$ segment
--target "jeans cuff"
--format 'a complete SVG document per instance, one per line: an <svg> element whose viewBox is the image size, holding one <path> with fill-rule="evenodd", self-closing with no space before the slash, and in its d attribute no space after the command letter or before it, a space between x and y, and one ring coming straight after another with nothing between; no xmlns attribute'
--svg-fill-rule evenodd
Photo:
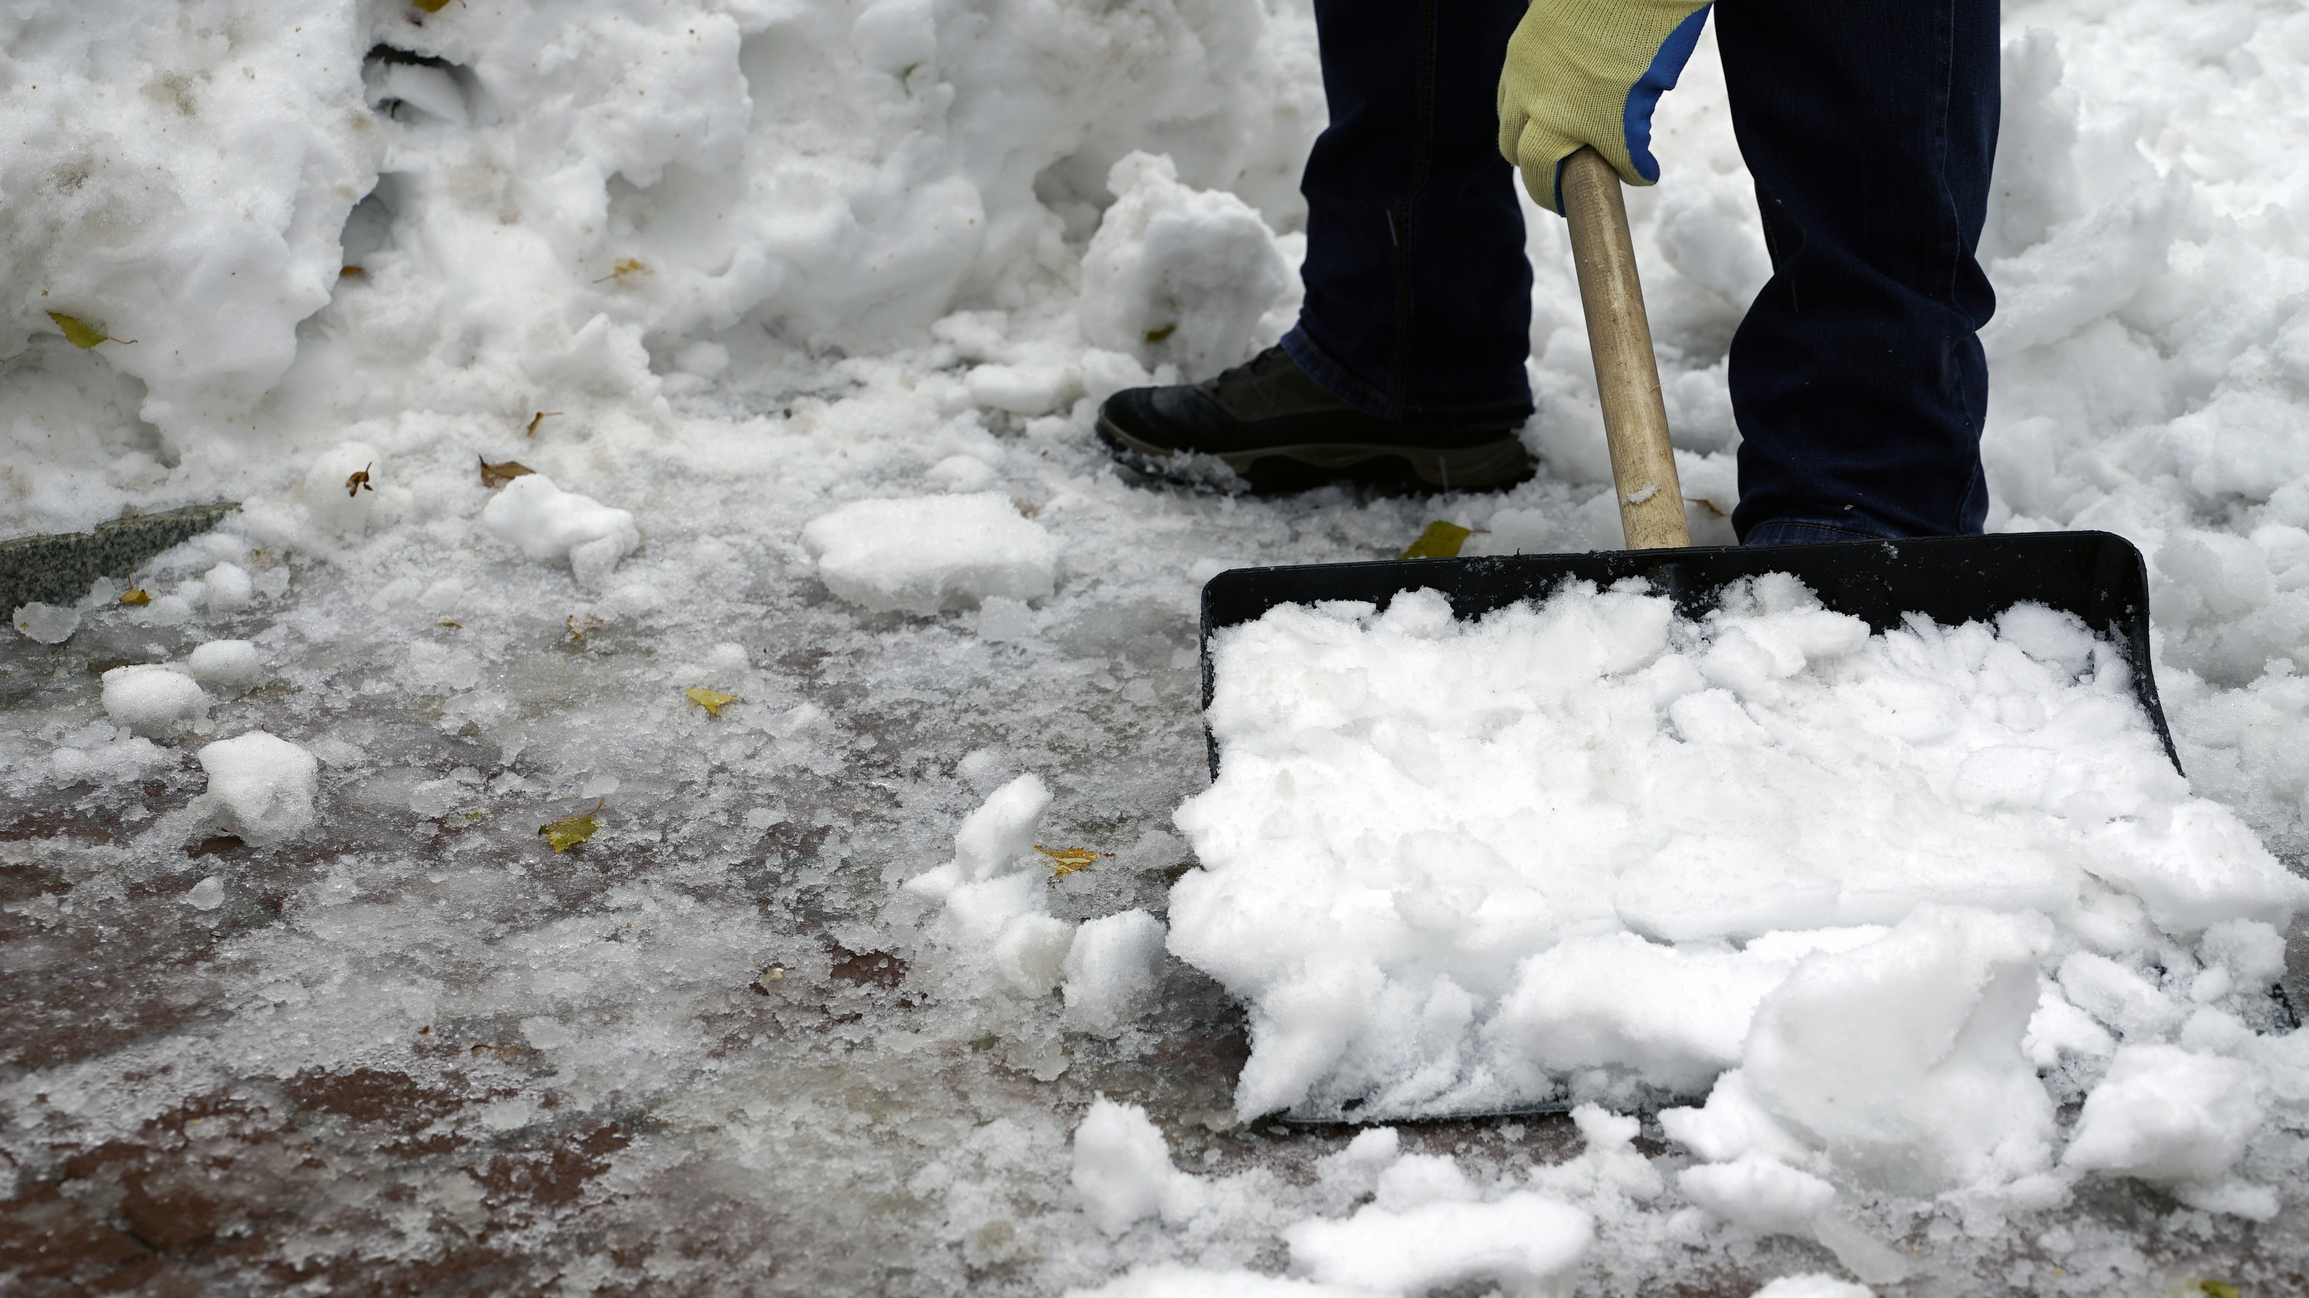
<svg viewBox="0 0 2309 1298"><path fill-rule="evenodd" d="M1299 368L1330 394L1357 411L1376 419L1439 431L1508 431L1520 429L1535 411L1528 397L1516 402L1467 407L1406 404L1392 409L1383 393L1360 380L1336 362L1298 326L1280 338L1279 345Z"/></svg>
<svg viewBox="0 0 2309 1298"><path fill-rule="evenodd" d="M1896 534L1863 530L1859 527L1802 520L1770 520L1750 528L1741 543L1747 546L1805 544L1901 539Z"/></svg>

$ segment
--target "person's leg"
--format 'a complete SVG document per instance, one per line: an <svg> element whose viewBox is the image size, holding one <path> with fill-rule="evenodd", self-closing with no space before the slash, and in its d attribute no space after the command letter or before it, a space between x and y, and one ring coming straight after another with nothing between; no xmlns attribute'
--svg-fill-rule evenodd
<svg viewBox="0 0 2309 1298"><path fill-rule="evenodd" d="M1310 206L1303 314L1282 345L1301 368L1350 405L1374 417L1430 428L1508 428L1522 425L1532 410L1526 373L1531 278L1512 168L1497 151L1496 86L1508 39L1524 8L1513 0L1315 0L1329 123L1312 150L1301 186Z"/></svg>
<svg viewBox="0 0 2309 1298"><path fill-rule="evenodd" d="M1747 543L1980 532L1988 503L1977 447L1986 409L1987 365L1975 333L1993 311L1993 293L1974 256L1983 222L1999 113L1998 0L1864 0L1826 7L1809 0L1723 0L1715 10L1735 129L1754 181L1775 271L1735 335L1730 358L1731 397L1743 438L1735 528Z"/></svg>
<svg viewBox="0 0 2309 1298"><path fill-rule="evenodd" d="M1313 148L1302 184L1310 209L1302 318L1278 346L1204 383L1124 390L1101 405L1095 432L1113 456L1133 468L1177 481L1201 481L1212 458L1256 483L1290 486L1336 474L1403 479L1446 488L1494 488L1527 478L1534 466L1518 435L1532 408L1526 373L1531 278L1512 166L1497 154L1496 88L1508 38L1522 12L1522 0L1315 0L1330 123Z"/></svg>

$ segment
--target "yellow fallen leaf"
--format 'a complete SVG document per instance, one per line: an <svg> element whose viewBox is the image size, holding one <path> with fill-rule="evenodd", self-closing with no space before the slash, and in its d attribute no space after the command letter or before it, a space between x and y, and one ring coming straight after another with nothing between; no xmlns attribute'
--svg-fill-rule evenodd
<svg viewBox="0 0 2309 1298"><path fill-rule="evenodd" d="M60 329L69 342L82 349L91 349L107 341L130 343L135 340L115 340L105 329L63 313L51 311L47 313Z"/></svg>
<svg viewBox="0 0 2309 1298"><path fill-rule="evenodd" d="M554 821L540 827L538 834L546 838L557 854L564 852L594 836L599 827L596 815L606 801L605 797L593 810L587 813Z"/></svg>
<svg viewBox="0 0 2309 1298"><path fill-rule="evenodd" d="M720 709L724 706L735 701L737 696L708 689L698 688L688 688L683 691L692 701L706 709L711 716L718 717Z"/></svg>
<svg viewBox="0 0 2309 1298"><path fill-rule="evenodd" d="M1151 344L1163 342L1175 333L1178 326L1174 323L1146 331L1144 336L1146 342Z"/></svg>
<svg viewBox="0 0 2309 1298"><path fill-rule="evenodd" d="M1437 520L1430 523L1423 532L1398 558L1404 559L1457 557L1466 538L1473 534L1472 530L1441 520Z"/></svg>
<svg viewBox="0 0 2309 1298"><path fill-rule="evenodd" d="M494 489L501 487L518 477L533 474L534 470L516 461L493 463L478 455L481 483L485 488Z"/></svg>
<svg viewBox="0 0 2309 1298"><path fill-rule="evenodd" d="M448 5L451 0L411 0L414 7L428 14L437 13Z"/></svg>
<svg viewBox="0 0 2309 1298"><path fill-rule="evenodd" d="M372 462L361 470L349 475L346 484L349 498L358 496L359 492L364 489L375 492L370 480L370 468L374 468Z"/></svg>
<svg viewBox="0 0 2309 1298"><path fill-rule="evenodd" d="M1038 844L1034 848L1052 860L1051 869L1054 877L1061 877L1090 867L1097 860L1108 854L1079 848L1054 851Z"/></svg>
<svg viewBox="0 0 2309 1298"><path fill-rule="evenodd" d="M563 412L538 411L533 416L532 420L526 425L525 436L533 437L537 432L544 418L560 416Z"/></svg>
<svg viewBox="0 0 2309 1298"><path fill-rule="evenodd" d="M2198 1283L2200 1291L2208 1298L2239 1298L2240 1291L2236 1286L2217 1280L2204 1280Z"/></svg>
<svg viewBox="0 0 2309 1298"><path fill-rule="evenodd" d="M148 591L140 588L128 590L119 597L120 603L136 606L148 605L153 598Z"/></svg>
<svg viewBox="0 0 2309 1298"><path fill-rule="evenodd" d="M640 260L628 258L620 260L614 263L610 274L592 282L597 283L606 282L610 280L621 280L628 275L647 270L645 266Z"/></svg>

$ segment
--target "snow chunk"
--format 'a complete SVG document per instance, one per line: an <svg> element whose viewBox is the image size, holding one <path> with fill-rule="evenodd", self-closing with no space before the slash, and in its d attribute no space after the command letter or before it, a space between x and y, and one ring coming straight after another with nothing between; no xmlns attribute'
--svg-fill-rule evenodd
<svg viewBox="0 0 2309 1298"><path fill-rule="evenodd" d="M2049 1162L2054 1106L2021 1047L2038 998L2037 961L2052 941L2052 926L2039 916L2001 916L1970 909L1926 907L1876 942L1850 952L1810 957L1759 1007L1741 1068L1764 1105L1856 1178L1899 1191L1922 1192L2036 1171Z"/></svg>
<svg viewBox="0 0 2309 1298"><path fill-rule="evenodd" d="M202 579L206 587L209 610L212 616L228 615L250 605L256 596L253 580L247 571L235 563L223 562L212 567Z"/></svg>
<svg viewBox="0 0 2309 1298"><path fill-rule="evenodd" d="M315 818L314 804L318 787L318 762L300 746L262 731L255 731L206 745L197 756L208 776L207 794L223 809L233 832L252 845L263 846L292 838L310 828Z"/></svg>
<svg viewBox="0 0 2309 1298"><path fill-rule="evenodd" d="M124 728L98 722L68 735L52 755L52 782L61 786L84 782L106 784L137 778L174 762L174 754L143 737L132 735Z"/></svg>
<svg viewBox="0 0 2309 1298"><path fill-rule="evenodd" d="M2072 1141L2061 1159L2066 1167L2166 1182L2216 1182L2228 1173L2264 1116L2259 1082L2249 1065L2230 1059L2199 1054L2169 1044L2123 1045L2112 1058L2105 1079L2088 1095Z"/></svg>
<svg viewBox="0 0 2309 1298"><path fill-rule="evenodd" d="M1234 194L1197 190L1181 183L1169 157L1134 151L1113 164L1106 185L1117 198L1107 209L1084 257L1079 315L1085 338L1096 347L1132 355L1150 365L1171 361L1189 381L1206 378L1247 355L1258 320L1289 287L1288 269L1263 218Z"/></svg>
<svg viewBox="0 0 2309 1298"><path fill-rule="evenodd" d="M1070 1027L1104 1036L1116 1035L1149 1007L1156 988L1165 935L1164 925L1143 910L1135 909L1082 923L1076 931L1064 962L1065 1021Z"/></svg>
<svg viewBox="0 0 2309 1298"><path fill-rule="evenodd" d="M210 701L198 682L171 665L147 664L111 668L102 675L102 702L108 716L141 736L156 737L195 727L206 719Z"/></svg>
<svg viewBox="0 0 2309 1298"><path fill-rule="evenodd" d="M189 889L181 899L185 904L202 911L215 910L221 906L224 898L224 886L220 876L210 875L200 880Z"/></svg>
<svg viewBox="0 0 2309 1298"><path fill-rule="evenodd" d="M819 576L836 596L874 612L901 610L924 615L973 606L991 595L1027 601L1051 595L1055 585L1059 545L1042 527L1020 516L1008 497L995 491L970 494L857 501L811 521L803 530L803 544L818 564Z"/></svg>
<svg viewBox="0 0 2309 1298"><path fill-rule="evenodd" d="M1488 1203L1438 1202L1397 1214L1372 1204L1343 1220L1310 1220L1285 1230L1294 1265L1322 1283L1367 1285L1386 1291L1414 1293L1473 1280L1491 1280L1516 1293L1568 1297L1594 1233L1587 1213L1531 1192L1515 1192Z"/></svg>
<svg viewBox="0 0 2309 1298"><path fill-rule="evenodd" d="M1755 1292L1752 1298L1875 1298L1875 1291L1866 1286L1821 1273L1807 1273L1774 1279Z"/></svg>
<svg viewBox="0 0 2309 1298"><path fill-rule="evenodd" d="M245 640L218 640L205 642L195 647L187 657L185 667L196 681L229 689L242 689L254 684L264 673L262 657L253 642Z"/></svg>
<svg viewBox="0 0 2309 1298"><path fill-rule="evenodd" d="M955 860L967 879L982 879L1028 852L1038 831L1040 817L1052 798L1048 787L1038 775L1029 773L1018 776L996 790L958 829L955 836Z"/></svg>
<svg viewBox="0 0 2309 1298"><path fill-rule="evenodd" d="M1703 1164L1686 1169L1678 1176L1678 1185L1692 1202L1718 1217L1763 1234L1808 1235L1815 1219L1834 1202L1835 1190L1829 1182L1761 1155L1749 1154L1728 1164Z"/></svg>
<svg viewBox="0 0 2309 1298"><path fill-rule="evenodd" d="M1157 1214L1184 1175L1174 1168L1165 1139L1140 1106L1116 1103L1101 1096L1095 1100L1074 1135L1072 1183L1093 1223L1107 1235L1119 1235L1137 1221Z"/></svg>
<svg viewBox="0 0 2309 1298"><path fill-rule="evenodd" d="M533 473L517 478L500 489L482 510L481 523L496 538L519 547L530 559L545 561L566 558L579 585L598 589L620 561L640 544L632 513L605 505L585 496L563 491L544 474Z"/></svg>

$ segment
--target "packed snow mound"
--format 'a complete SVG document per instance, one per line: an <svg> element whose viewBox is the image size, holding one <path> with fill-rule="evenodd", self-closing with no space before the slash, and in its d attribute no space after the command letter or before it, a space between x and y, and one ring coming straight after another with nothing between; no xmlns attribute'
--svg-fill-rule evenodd
<svg viewBox="0 0 2309 1298"><path fill-rule="evenodd" d="M1024 601L1046 597L1054 590L1059 552L1057 541L1040 526L1021 516L1009 497L997 491L972 494L856 501L813 520L803 530L804 546L817 561L819 577L837 596L872 611L902 610L928 616L950 608L973 608L992 596Z"/></svg>
<svg viewBox="0 0 2309 1298"><path fill-rule="evenodd" d="M1642 588L1580 586L1464 624L1432 590L1399 595L1385 611L1354 603L1283 607L1213 638L1216 691L1206 716L1221 751L1218 779L1176 813L1201 864L1172 890L1170 949L1250 1002L1253 1046L1236 1098L1245 1117L1287 1108L1386 1117L1527 1105L1566 1095L1700 1094L1736 1066L1771 1138L1723 1138L1710 1157L1830 1158L1844 1178L1905 1191L2023 1174L2050 1161L2051 1102L2024 1050L2044 977L2075 957L2117 967L2160 1004L2172 997L2145 979L2150 951L2205 968L2245 961L2288 923L2305 891L2225 808L2192 796L2134 701L2123 657L2070 617L2022 604L1992 624L1939 627L1919 618L1883 634L1821 605L1793 578L1769 576L1728 589L1720 609L1694 623ZM2246 1014L2267 984L2264 980L2210 1003ZM2139 1040L2141 1024L2108 1010L2102 1024Z"/></svg>

